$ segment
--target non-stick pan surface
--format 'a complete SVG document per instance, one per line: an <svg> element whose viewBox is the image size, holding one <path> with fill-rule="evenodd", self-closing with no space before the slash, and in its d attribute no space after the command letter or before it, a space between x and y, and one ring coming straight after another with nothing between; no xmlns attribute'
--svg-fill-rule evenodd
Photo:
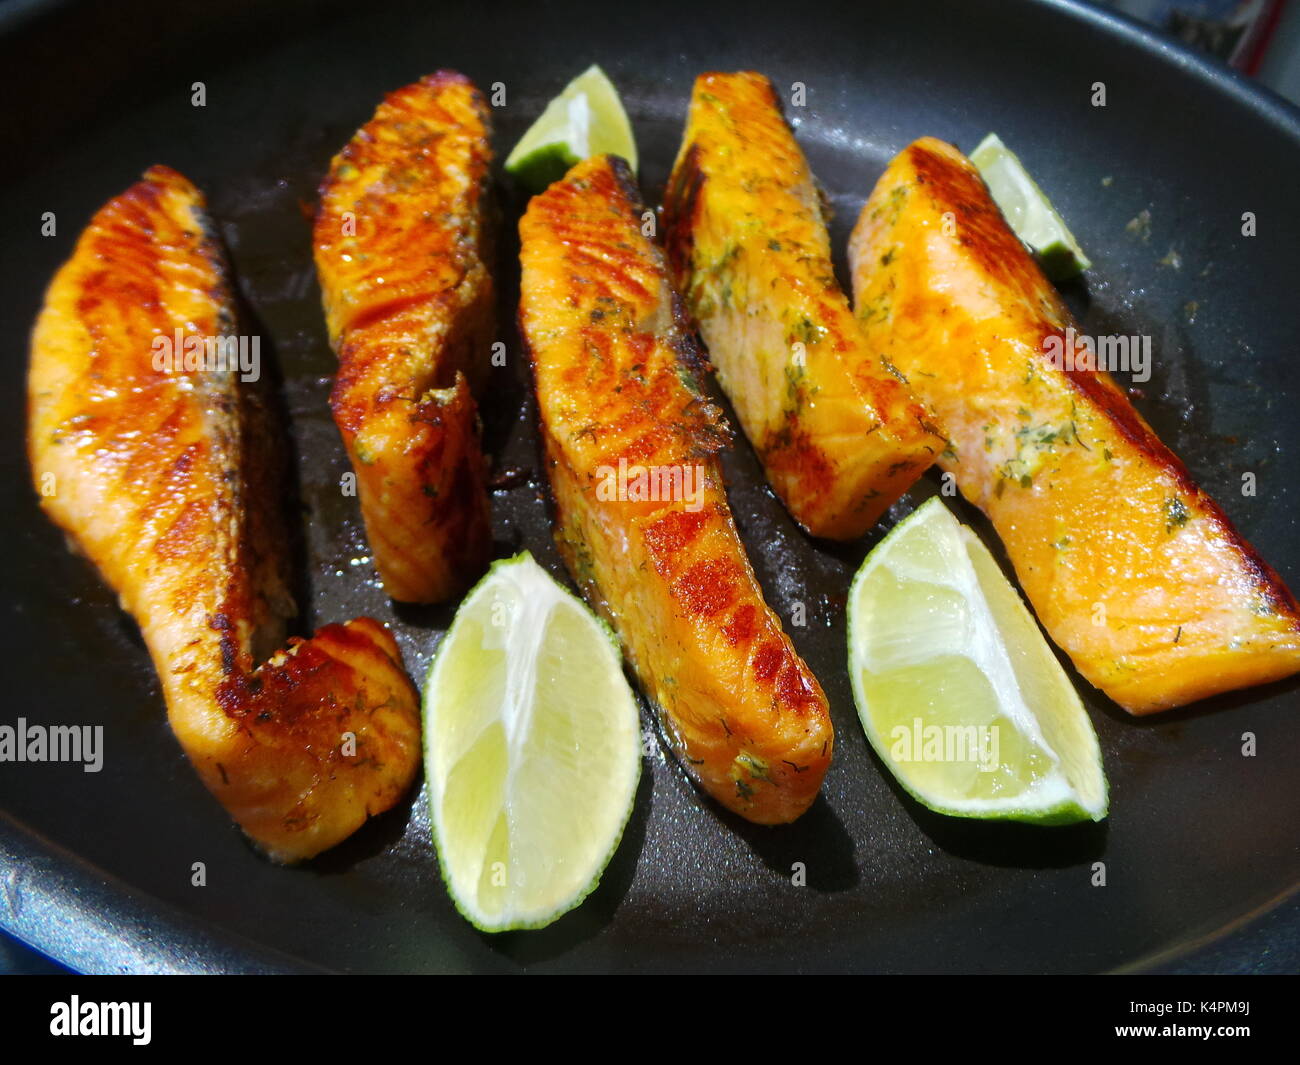
<svg viewBox="0 0 1300 1065"><path fill-rule="evenodd" d="M1065 292L1090 333L1151 335L1155 370L1137 405L1286 580L1300 585L1295 469L1300 454L1294 265L1300 252L1300 116L1276 99L1124 22L1077 4L1000 0L894 3L552 3L178 4L9 4L0 14L0 81L3 99L0 463L6 480L4 630L6 697L0 719L104 725L105 768L93 775L74 765L0 764L0 924L78 969L591 970L1103 970L1126 967L1295 968L1300 915L1287 899L1300 878L1297 684L1291 681L1138 722L1075 677L1099 732L1112 789L1112 817L1102 825L1051 829L960 822L932 815L899 791L869 750L855 716L845 665L844 594L853 569L890 524L937 487L928 478L862 543L834 548L803 536L768 490L743 439L726 461L733 507L769 601L788 621L802 602L808 625L790 632L830 695L839 743L820 801L793 827L761 829L732 818L692 789L672 761L650 757L628 832L598 892L545 932L482 936L457 916L439 880L421 793L304 868L277 868L255 855L188 767L166 724L158 688L138 635L99 579L38 513L23 451L25 344L46 283L92 212L154 162L175 166L207 190L257 330L280 371L299 472L305 614L299 629L368 612L394 626L413 674L421 678L451 610L394 608L375 581L354 501L337 488L347 464L325 404L332 369L310 257L308 216L326 163L387 91L443 66L507 91L495 115L500 155L571 75L598 60L623 90L642 151L645 198L657 204L678 141L692 78L705 69L760 68L782 87L805 83L808 105L789 112L832 205L837 248L885 162L914 137L929 133L970 149L991 129L1019 152L1090 252L1096 269ZM511 355L486 399L487 441L507 481L494 497L496 554L527 547L557 575L515 318L518 196L504 188L500 334ZM977 513L958 505L959 516L996 541ZM206 886L192 886L193 863L206 864ZM42 214L55 213L57 234L42 236ZM193 83L204 82L206 107L192 106ZM1257 217L1257 236L1241 235L1246 211ZM1242 495L1243 473L1255 474L1256 494Z"/></svg>

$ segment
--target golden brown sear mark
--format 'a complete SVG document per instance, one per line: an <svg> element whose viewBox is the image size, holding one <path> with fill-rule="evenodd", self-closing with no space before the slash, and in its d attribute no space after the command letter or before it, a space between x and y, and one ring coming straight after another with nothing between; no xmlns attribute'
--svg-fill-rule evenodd
<svg viewBox="0 0 1300 1065"><path fill-rule="evenodd" d="M277 861L306 859L343 840L370 817L392 806L411 783L420 757L417 698L390 633L368 617L324 627L310 640L294 639L280 652L293 604L287 590L282 473L284 455L259 382L240 380L240 372L172 361L176 340L231 336L236 326L223 255L210 233L200 192L173 170L158 166L96 214L51 284L33 334L29 375L28 453L44 511L97 567L139 626L161 681L170 725L202 780L254 842Z"/></svg>
<svg viewBox="0 0 1300 1065"><path fill-rule="evenodd" d="M703 789L730 809L758 823L782 823L798 817L814 801L832 753L832 729L825 696L763 598L730 514L716 453L729 441L722 415L701 392L693 376L700 364L660 252L641 232L642 207L635 185L620 160L604 157L585 161L531 202L520 224L523 273L519 322L533 365L546 464L554 500L557 541L583 594L610 620L684 767ZM649 498L613 497L603 488L622 461L624 470L691 471L690 490Z"/></svg>
<svg viewBox="0 0 1300 1065"><path fill-rule="evenodd" d="M314 227L315 256L331 339L340 361L330 403L355 473L357 492L376 566L387 592L399 601L432 602L450 598L474 580L486 564L491 544L487 475L474 396L487 374L494 310L485 199L490 157L488 108L480 93L465 76L444 70L389 94L371 119L332 161Z"/></svg>

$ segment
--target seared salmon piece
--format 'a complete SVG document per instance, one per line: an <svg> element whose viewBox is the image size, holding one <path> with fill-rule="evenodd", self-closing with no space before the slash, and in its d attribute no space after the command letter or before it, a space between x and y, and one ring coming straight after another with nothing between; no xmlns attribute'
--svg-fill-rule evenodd
<svg viewBox="0 0 1300 1065"><path fill-rule="evenodd" d="M633 178L621 159L605 155L584 161L531 202L520 224L522 269L520 323L534 370L545 459L554 499L557 540L570 570L589 602L610 620L644 689L657 706L667 736L689 774L724 806L757 823L784 823L796 818L814 801L832 753L832 728L825 696L763 598L730 513L717 456L730 438L721 414L703 395L694 375L701 359L686 328L659 249L641 234L642 207Z"/></svg>
<svg viewBox="0 0 1300 1065"><path fill-rule="evenodd" d="M784 118L772 84L759 73L705 73L695 81L684 138L668 188L665 206L666 245L674 279L697 323L720 382L773 487L797 521L811 534L836 539L858 538L929 467L947 444L929 423L924 409L865 341L833 271L829 237L810 167Z"/></svg>
<svg viewBox="0 0 1300 1065"><path fill-rule="evenodd" d="M310 640L293 639L279 652L294 606L287 590L281 473L284 459L250 359L230 370L234 353L203 341L234 337L235 318L222 254L209 229L201 194L170 168L156 167L97 213L48 290L32 339L29 381L29 458L43 509L100 571L140 628L161 682L171 728L203 781L255 843L280 862L308 858L337 843L398 800L413 780L420 754L418 700L391 634L369 617L324 627Z"/></svg>
<svg viewBox="0 0 1300 1065"><path fill-rule="evenodd" d="M314 231L315 258L331 340L340 362L330 404L357 478L358 496L376 566L388 594L398 601L431 602L447 599L468 586L486 565L491 546L490 511L474 391L485 377L493 326L494 292L486 260L485 192L491 158L488 110L481 93L461 74L442 71L389 94L371 119L333 160L322 190Z"/></svg>
<svg viewBox="0 0 1300 1065"><path fill-rule="evenodd" d="M1224 691L1272 681L1300 670L1300 617L1294 597L1131 405L1125 393L1081 350L1065 354L1074 324L1067 309L999 212L974 166L950 145L927 137L904 149L881 177L856 224L850 248L856 311L871 344L901 372L934 411L953 448L940 460L966 498L987 513L1043 626L1086 678L1132 714L1144 714L1181 705Z"/></svg>

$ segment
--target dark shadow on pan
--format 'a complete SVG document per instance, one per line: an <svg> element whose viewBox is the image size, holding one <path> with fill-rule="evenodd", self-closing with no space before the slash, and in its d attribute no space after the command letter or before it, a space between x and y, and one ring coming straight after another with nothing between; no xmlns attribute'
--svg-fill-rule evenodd
<svg viewBox="0 0 1300 1065"><path fill-rule="evenodd" d="M819 793L811 807L797 820L789 824L772 826L755 824L724 808L695 788L695 794L708 804L725 827L746 842L757 857L772 871L786 878L794 877L796 863L802 864L809 888L822 892L838 892L854 888L861 880L861 872L855 860L854 841L823 793Z"/></svg>
<svg viewBox="0 0 1300 1065"><path fill-rule="evenodd" d="M808 886L821 891L831 892L850 889L860 881L860 872L854 861L854 841L822 793L799 819L787 825L762 825L751 822L724 807L708 795L691 779L667 738L660 717L651 711L660 744L673 772L680 774L687 784L692 801L706 805L725 829L744 839L756 856L772 871L784 877L794 876L794 863L804 863Z"/></svg>
<svg viewBox="0 0 1300 1065"><path fill-rule="evenodd" d="M234 269L232 252L217 235L230 272L228 282L232 292L237 332L259 337L259 379L255 382L240 382L238 387L255 389L256 398L265 409L269 456L265 456L275 467L278 490L273 502L281 509L277 516L285 541L281 551L289 590L296 608L296 614L287 621L286 636L308 636L314 631L316 620L311 585L311 570L304 531L307 516L299 473L299 453L285 390L285 378L274 336L245 294ZM219 231L221 226L214 218L214 230Z"/></svg>
<svg viewBox="0 0 1300 1065"><path fill-rule="evenodd" d="M407 603L390 600L390 604L395 616L403 623L438 632L445 632L454 618L460 599L459 595L452 602L431 604Z"/></svg>
<svg viewBox="0 0 1300 1065"><path fill-rule="evenodd" d="M1094 689L1090 689L1086 680L1076 675L1071 675L1078 689L1092 696L1087 701L1089 706L1098 708L1112 718L1130 727L1149 728L1162 726L1175 729L1198 718L1217 715L1225 711L1240 707L1247 707L1275 698L1283 698L1300 693L1300 674L1285 678L1263 685L1226 692L1183 706L1144 715L1132 715Z"/></svg>
<svg viewBox="0 0 1300 1065"><path fill-rule="evenodd" d="M1031 869L1065 868L1100 859L1104 856L1109 821L1046 826L1018 822L985 820L949 816L930 810L904 789L872 749L871 762L887 783L895 799L930 840L947 853L992 866Z"/></svg>

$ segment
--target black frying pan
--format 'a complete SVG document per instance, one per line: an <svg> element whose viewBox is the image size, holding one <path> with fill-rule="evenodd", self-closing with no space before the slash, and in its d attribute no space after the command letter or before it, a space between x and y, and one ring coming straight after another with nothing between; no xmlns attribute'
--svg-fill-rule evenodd
<svg viewBox="0 0 1300 1065"><path fill-rule="evenodd" d="M443 65L506 87L508 106L495 114L502 156L551 94L595 59L622 88L642 150L645 197L657 203L677 144L692 78L703 69L761 68L778 84L807 83L797 131L834 206L837 247L887 159L917 135L933 134L970 149L991 128L1020 153L1091 253L1096 269L1066 293L1090 333L1151 334L1156 366L1140 408L1286 579L1300 584L1293 464L1300 458L1294 278L1300 246L1300 114L1238 78L1106 13L1062 0L752 5L712 0L646 5L458 3L137 3L10 3L0 11L0 82L6 102L1 205L4 404L0 456L7 484L5 631L8 697L0 717L105 726L105 769L94 775L68 765L0 765L0 925L77 969L626 970L1102 970L1131 967L1296 968L1300 909L1286 901L1300 880L1297 683L1287 682L1138 722L1077 680L1099 732L1112 789L1112 816L1104 825L1051 829L961 822L933 815L902 794L870 753L855 716L845 668L843 598L851 573L883 530L846 549L809 542L770 494L743 440L727 460L733 505L770 603L787 618L796 600L808 604L809 626L792 635L830 695L840 742L820 801L793 827L760 829L729 816L694 791L671 761L651 759L626 837L597 894L546 931L482 936L457 916L438 879L422 795L379 819L338 849L300 869L276 868L255 855L189 769L166 726L159 690L138 636L97 577L37 513L22 447L26 339L45 285L92 211L156 161L177 167L207 190L259 330L281 369L298 461L308 626L367 612L394 625L413 673L421 678L450 610L394 608L373 581L355 505L336 490L346 462L324 402L333 365L321 321L305 216L328 160L387 91ZM506 190L501 325L517 374L500 375L487 402L487 440L499 466L530 473L494 496L498 555L526 546L556 574L514 321L517 197ZM1151 213L1146 237L1125 229L1144 208ZM1241 212L1256 212L1258 236L1241 236ZM925 480L890 520L936 489ZM191 887L192 862L206 862L207 887ZM40 236L42 212L56 212L57 236ZM807 887L791 886L792 863L807 863ZM1096 861L1106 862L1108 887L1089 885ZM207 107L190 106L194 81L206 83ZM1240 754L1245 731L1257 734L1257 757ZM1257 495L1240 495L1244 471L1257 474ZM1090 105L1096 81L1106 82L1107 107Z"/></svg>

